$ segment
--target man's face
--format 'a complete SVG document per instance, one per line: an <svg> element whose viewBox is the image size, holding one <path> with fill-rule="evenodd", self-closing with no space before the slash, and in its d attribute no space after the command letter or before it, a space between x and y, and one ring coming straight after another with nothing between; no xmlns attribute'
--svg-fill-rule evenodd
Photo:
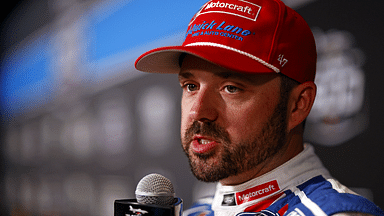
<svg viewBox="0 0 384 216"><path fill-rule="evenodd" d="M182 103L181 132L182 146L189 159L192 171L199 180L211 182L220 180L246 172L271 160L284 145L286 137L286 102L280 102L280 79L277 74L262 74L256 75L235 73L217 66L198 58L188 55L183 62L179 78L183 90Z"/></svg>

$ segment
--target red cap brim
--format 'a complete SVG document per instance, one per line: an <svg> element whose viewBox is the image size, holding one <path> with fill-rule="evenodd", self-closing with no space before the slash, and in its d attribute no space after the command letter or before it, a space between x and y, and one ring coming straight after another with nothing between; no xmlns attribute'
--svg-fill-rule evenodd
<svg viewBox="0 0 384 216"><path fill-rule="evenodd" d="M135 65L136 69L146 72L157 73L179 73L180 71L179 59L181 54L185 53L193 55L232 71L247 73L270 73L275 71L269 68L249 57L234 51L213 46L200 45L198 46L173 46L157 48L149 51L143 54L136 60Z"/></svg>

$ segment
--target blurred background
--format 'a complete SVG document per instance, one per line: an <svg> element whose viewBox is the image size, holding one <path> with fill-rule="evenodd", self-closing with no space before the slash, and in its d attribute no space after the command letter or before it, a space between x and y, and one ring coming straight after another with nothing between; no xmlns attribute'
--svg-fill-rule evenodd
<svg viewBox="0 0 384 216"><path fill-rule="evenodd" d="M26 0L12 2L2 6L1 41L0 107L1 115L0 160L0 215L113 215L113 203L115 199L132 198L138 181L147 174L157 172L169 178L175 186L177 196L183 198L187 209L196 198L213 194L215 185L198 182L190 172L186 157L181 149L179 135L181 90L175 75L146 74L136 71L133 66L134 60L143 52L159 46L181 44L188 22L206 0L159 0ZM380 1L370 0L285 0L285 4L297 10L307 21L315 34L318 52L318 70L316 80L318 95L313 110L308 118L305 139L314 145L325 165L339 181L370 199L384 209L384 159L383 154L384 106L382 93L384 77L382 66L384 58L383 28L384 24Z"/></svg>

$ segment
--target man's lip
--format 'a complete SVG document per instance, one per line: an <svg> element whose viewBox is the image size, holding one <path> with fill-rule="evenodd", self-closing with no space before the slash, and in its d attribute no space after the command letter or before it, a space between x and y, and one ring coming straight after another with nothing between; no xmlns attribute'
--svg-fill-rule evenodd
<svg viewBox="0 0 384 216"><path fill-rule="evenodd" d="M209 137L206 137L198 135L196 136L194 136L194 137L191 144L191 148L194 153L200 154L204 154L208 153L212 151L218 146L218 142L213 139ZM210 141L206 144L201 144L201 140Z"/></svg>
<svg viewBox="0 0 384 216"><path fill-rule="evenodd" d="M198 135L193 136L193 138L194 140L199 139L205 139L214 141L215 139L211 137L197 134Z"/></svg>

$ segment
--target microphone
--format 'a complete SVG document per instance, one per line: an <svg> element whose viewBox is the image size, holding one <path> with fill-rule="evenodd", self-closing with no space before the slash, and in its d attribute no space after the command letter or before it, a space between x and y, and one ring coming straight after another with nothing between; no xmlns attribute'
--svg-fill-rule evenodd
<svg viewBox="0 0 384 216"><path fill-rule="evenodd" d="M114 216L134 216L140 215L151 216L164 215L181 216L183 208L183 203L182 199L175 197L175 192L172 184L170 180L163 176L159 174L149 174L141 179L138 184L135 191L136 199L129 199L115 200L114 205Z"/></svg>
<svg viewBox="0 0 384 216"><path fill-rule="evenodd" d="M142 204L150 204L164 206L172 205L174 202L174 198L175 194L173 186L170 180L161 175L157 174L149 174L140 180L138 184L135 192L137 201Z"/></svg>

